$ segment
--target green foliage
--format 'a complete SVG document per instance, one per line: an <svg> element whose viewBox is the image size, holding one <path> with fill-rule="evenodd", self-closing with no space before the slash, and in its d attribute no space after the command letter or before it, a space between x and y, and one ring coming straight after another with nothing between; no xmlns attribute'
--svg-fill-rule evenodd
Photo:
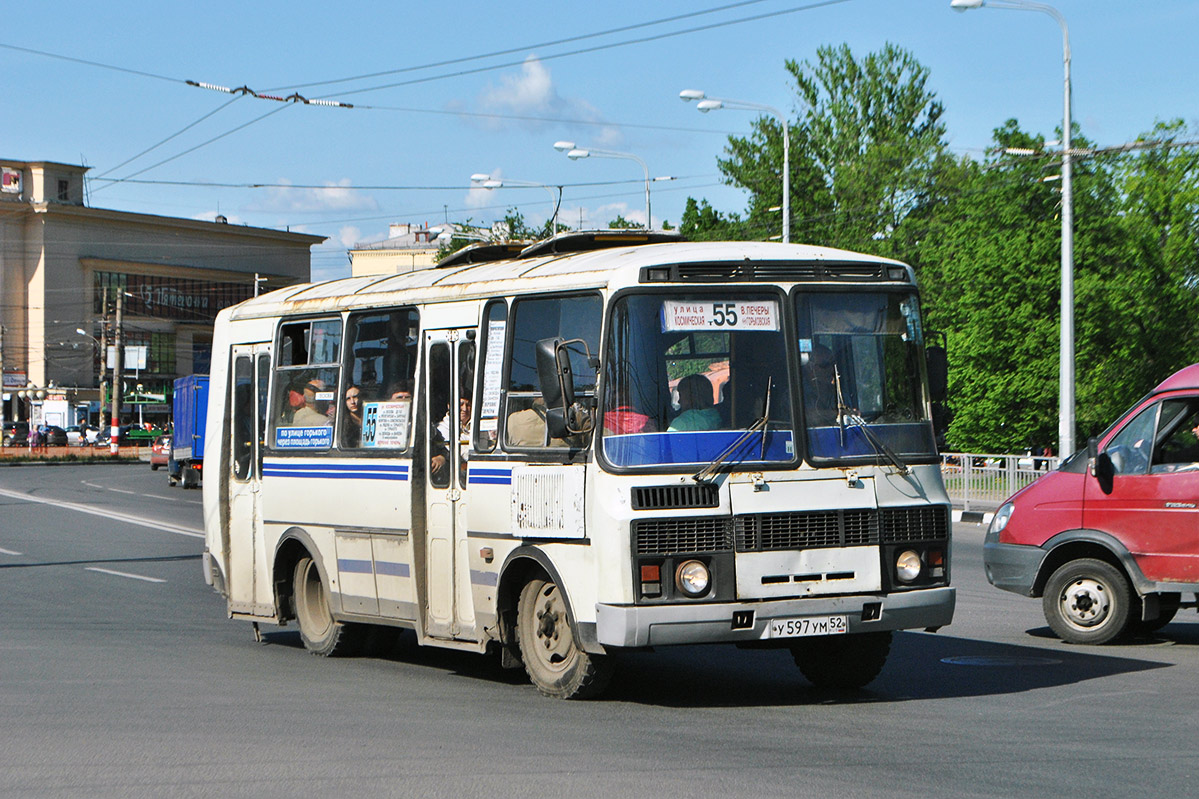
<svg viewBox="0 0 1199 799"><path fill-rule="evenodd" d="M608 229L641 229L644 227L641 224L628 220L621 215L618 215L615 219L611 220L608 225Z"/></svg>

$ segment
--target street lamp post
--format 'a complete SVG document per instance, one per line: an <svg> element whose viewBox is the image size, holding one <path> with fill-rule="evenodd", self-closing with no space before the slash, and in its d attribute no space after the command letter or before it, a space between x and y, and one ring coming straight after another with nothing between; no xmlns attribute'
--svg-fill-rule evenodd
<svg viewBox="0 0 1199 799"><path fill-rule="evenodd" d="M1061 275L1060 350L1059 370L1059 456L1064 458L1074 451L1075 429L1075 368L1073 258L1073 220L1071 126L1071 56L1068 27L1064 17L1055 7L1030 0L951 0L951 7L959 12L982 7L1040 12L1051 16L1058 24L1062 32L1064 69L1064 100L1062 149Z"/></svg>
<svg viewBox="0 0 1199 799"><path fill-rule="evenodd" d="M791 225L790 208L789 129L789 124L785 114L771 106L738 100L709 97L701 90L687 90L680 91L679 98L685 102L698 101L696 109L703 113L724 108L766 111L780 121L783 128L783 215L782 238L783 243L790 243L790 229Z"/></svg>
<svg viewBox="0 0 1199 799"><path fill-rule="evenodd" d="M577 148L574 142L566 141L558 141L553 145L555 149L566 154L572 160L577 160L594 156L632 160L638 163L643 169L645 181L646 230L652 229L651 205L650 196L650 178L647 165L642 159L633 154L595 148Z"/></svg>
<svg viewBox="0 0 1199 799"><path fill-rule="evenodd" d="M489 190L507 187L537 187L544 188L550 194L552 210L549 230L551 237L556 234L557 219L562 197L563 186L559 185L552 186L538 182L519 180L508 178L492 178L489 174L481 173L471 175L471 182L473 186L477 186ZM554 188L557 192L556 199L553 192Z"/></svg>

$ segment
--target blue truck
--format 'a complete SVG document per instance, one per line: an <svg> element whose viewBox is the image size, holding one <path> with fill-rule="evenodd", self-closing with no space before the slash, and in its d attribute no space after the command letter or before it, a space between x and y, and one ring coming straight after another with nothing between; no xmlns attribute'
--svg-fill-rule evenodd
<svg viewBox="0 0 1199 799"><path fill-rule="evenodd" d="M190 375L175 380L173 398L173 434L171 454L168 464L168 484L174 486L177 482L184 488L196 488L200 486L202 476L206 421L209 391L209 375Z"/></svg>

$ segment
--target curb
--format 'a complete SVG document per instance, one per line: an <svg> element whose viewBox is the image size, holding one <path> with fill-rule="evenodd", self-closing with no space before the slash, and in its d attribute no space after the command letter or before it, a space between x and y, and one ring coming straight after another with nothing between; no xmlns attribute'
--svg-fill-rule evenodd
<svg viewBox="0 0 1199 799"><path fill-rule="evenodd" d="M989 524L994 516L993 512L966 511L954 510L952 513L952 521L964 523L985 524Z"/></svg>

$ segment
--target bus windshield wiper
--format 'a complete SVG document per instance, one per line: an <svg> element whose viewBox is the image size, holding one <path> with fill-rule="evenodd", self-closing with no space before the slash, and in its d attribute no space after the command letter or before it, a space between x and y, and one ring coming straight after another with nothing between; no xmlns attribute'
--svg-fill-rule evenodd
<svg viewBox="0 0 1199 799"><path fill-rule="evenodd" d="M741 435L722 451L702 469L693 475L692 479L698 483L707 483L711 481L721 466L726 462L730 455L743 445L755 432L762 431L762 444L760 456L761 461L765 459L766 437L766 430L769 419L772 378L769 378L766 392L764 414L743 431Z"/></svg>
<svg viewBox="0 0 1199 799"><path fill-rule="evenodd" d="M839 369L835 368L834 374L837 398L837 420L841 436L841 448L845 446L844 435L847 425L852 425L858 427L877 454L889 461L901 475L907 475L912 471L874 432L856 409L850 407L845 403L842 391Z"/></svg>

